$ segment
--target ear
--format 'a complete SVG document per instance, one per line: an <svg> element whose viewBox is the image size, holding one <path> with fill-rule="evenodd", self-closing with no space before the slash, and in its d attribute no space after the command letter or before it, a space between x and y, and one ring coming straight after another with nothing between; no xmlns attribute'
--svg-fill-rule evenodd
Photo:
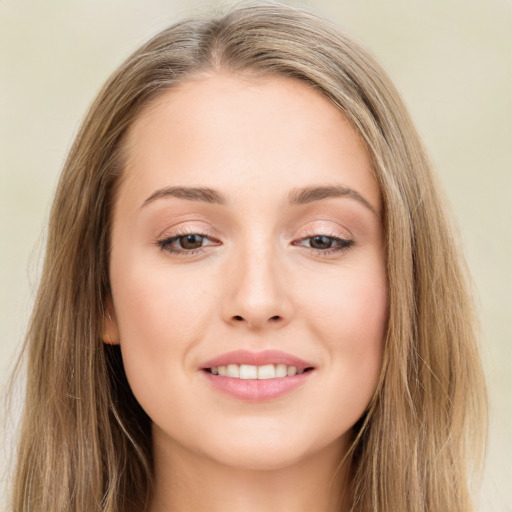
<svg viewBox="0 0 512 512"><path fill-rule="evenodd" d="M103 324L102 339L105 344L114 345L119 345L119 330L114 308L111 296L109 295L105 301L105 311L104 315Z"/></svg>

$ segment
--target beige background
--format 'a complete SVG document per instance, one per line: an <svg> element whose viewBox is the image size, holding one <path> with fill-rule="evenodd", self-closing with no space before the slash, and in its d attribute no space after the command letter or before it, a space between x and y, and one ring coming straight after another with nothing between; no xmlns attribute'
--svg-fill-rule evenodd
<svg viewBox="0 0 512 512"><path fill-rule="evenodd" d="M475 282L484 331L483 354L487 371L491 401L491 436L481 511L488 512L512 511L512 401L510 397L512 362L512 163L512 2L508 0L457 1L399 0L313 0L296 2L330 18L364 41L392 76L409 107L433 159L458 221ZM206 5L220 6L220 2L161 0L72 1L0 0L0 382L5 381L24 331L37 284L47 215L59 171L85 110L108 75L134 49L160 29L186 15L202 12ZM5 446L8 451L12 426L8 426Z"/></svg>

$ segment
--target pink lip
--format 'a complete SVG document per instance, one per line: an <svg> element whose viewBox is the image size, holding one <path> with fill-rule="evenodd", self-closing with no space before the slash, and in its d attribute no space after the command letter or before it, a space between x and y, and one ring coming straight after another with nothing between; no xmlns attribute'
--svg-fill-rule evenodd
<svg viewBox="0 0 512 512"><path fill-rule="evenodd" d="M215 389L234 398L250 402L260 402L275 399L303 385L315 372L309 371L297 375L278 378L260 380L256 379L241 379L211 374L210 372L202 371L203 375ZM230 364L262 366L266 364L285 364L289 366L295 366L299 371L308 368L313 368L312 364L289 354L280 351L270 350L255 352L240 350L221 355L204 363L200 369L205 370L213 367L226 366Z"/></svg>
<svg viewBox="0 0 512 512"><path fill-rule="evenodd" d="M245 350L238 350L223 354L208 361L201 365L201 369L216 367L221 366L226 366L230 364L244 364L258 366L262 366L268 364L284 364L288 366L295 366L298 370L308 368L314 367L314 365L292 355L278 350L267 350L259 352L252 352Z"/></svg>
<svg viewBox="0 0 512 512"><path fill-rule="evenodd" d="M234 398L250 402L260 402L275 399L303 385L311 376L314 372L311 371L298 375L280 378L261 380L246 380L216 375L207 372L203 372L204 375L215 389Z"/></svg>

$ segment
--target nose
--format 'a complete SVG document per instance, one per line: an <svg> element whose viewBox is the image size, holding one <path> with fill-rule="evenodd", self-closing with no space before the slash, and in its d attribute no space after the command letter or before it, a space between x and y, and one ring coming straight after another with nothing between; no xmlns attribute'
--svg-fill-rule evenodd
<svg viewBox="0 0 512 512"><path fill-rule="evenodd" d="M243 325L252 330L258 330L266 328L280 328L289 323L293 315L293 303L291 299L291 283L286 282L282 266L278 260L272 248L263 248L258 250L244 251L243 254L237 254L236 261L231 264L225 279L227 286L222 314L225 321L233 325Z"/></svg>

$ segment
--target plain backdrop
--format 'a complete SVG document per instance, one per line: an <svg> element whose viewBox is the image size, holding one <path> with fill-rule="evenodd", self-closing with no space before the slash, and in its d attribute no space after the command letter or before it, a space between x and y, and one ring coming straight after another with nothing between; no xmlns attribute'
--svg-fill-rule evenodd
<svg viewBox="0 0 512 512"><path fill-rule="evenodd" d="M512 510L512 402L510 395L512 380L512 73L512 2L508 0L392 0L307 0L283 2L302 6L333 20L364 42L389 73L402 94L425 141L455 215L474 280L483 328L482 352L487 373L491 403L490 444L480 511L497 512ZM225 2L190 0L122 0L96 1L50 0L0 0L0 382L5 382L21 343L35 294L42 259L47 218L59 171L84 113L103 82L127 55L159 30L186 16L229 5ZM0 461L4 461L11 448L13 424L7 423ZM2 470L9 476L8 466L3 462Z"/></svg>

